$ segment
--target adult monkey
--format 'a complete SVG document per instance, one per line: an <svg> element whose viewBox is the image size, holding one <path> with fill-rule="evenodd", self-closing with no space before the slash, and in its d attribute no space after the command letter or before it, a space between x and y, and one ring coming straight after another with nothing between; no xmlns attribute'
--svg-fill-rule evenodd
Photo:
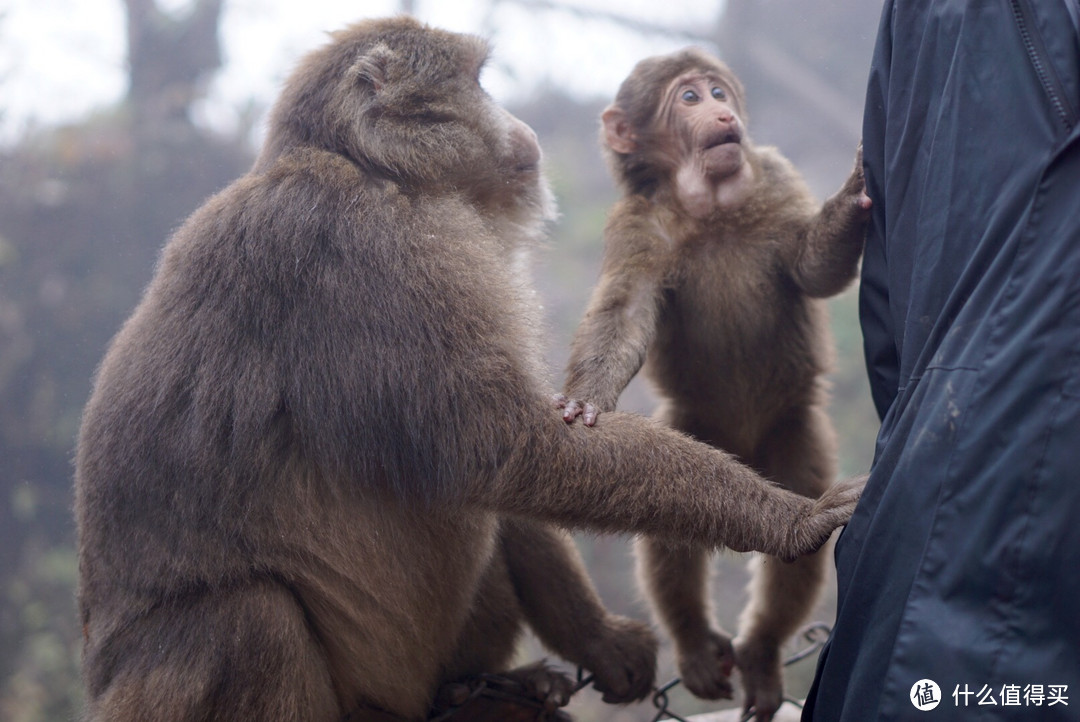
<svg viewBox="0 0 1080 722"><path fill-rule="evenodd" d="M607 221L602 274L573 342L564 397L560 398L565 420L595 424L600 412L614 410L620 392L643 365L663 400L657 415L670 426L731 453L770 478L809 498L824 494L835 476L835 440L826 412L822 378L831 352L822 298L840 292L855 276L871 200L864 193L860 159L839 192L819 208L793 167L773 148L754 146L747 135L743 88L725 64L695 48L640 62L620 87L613 105L602 114L603 140L613 172L623 194ZM770 720L782 699L779 645L794 632L817 599L826 559L820 552L788 565L763 560L757 568L733 654L730 638L711 621L707 602L708 548L656 537L638 544L639 573L660 619L674 639L681 677L692 693L705 698L731 697L729 676L735 661L742 672L746 709L755 708L757 720Z"/></svg>
<svg viewBox="0 0 1080 722"><path fill-rule="evenodd" d="M198 209L169 241L147 294L108 349L83 419L77 456L76 499L88 720L422 720L443 683L507 667L523 617L559 654L589 666L615 701L642 696L651 682L653 642L641 627L611 618L600 607L564 540L544 523L644 533L793 557L817 549L854 508L859 487L848 487L816 503L775 487L726 455L633 415L612 414L593 429L566 426L549 406L533 320L537 305L518 260L551 212L534 133L488 99L476 80L488 49L480 39L438 31L403 18L353 25L300 63L272 113L267 142L252 171ZM566 701L566 679L534 667L514 674L548 704Z"/></svg>

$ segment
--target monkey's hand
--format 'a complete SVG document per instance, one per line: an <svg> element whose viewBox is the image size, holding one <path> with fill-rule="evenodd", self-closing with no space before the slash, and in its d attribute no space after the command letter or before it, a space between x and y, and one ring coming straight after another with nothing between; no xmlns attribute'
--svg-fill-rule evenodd
<svg viewBox="0 0 1080 722"><path fill-rule="evenodd" d="M594 426L600 413L600 409L592 403L576 399L568 398L565 394L559 393L552 396L555 407L563 410L562 416L565 423L572 423L580 416L586 426Z"/></svg>
<svg viewBox="0 0 1080 722"><path fill-rule="evenodd" d="M851 199L850 211L858 222L864 222L869 216L869 211L872 206L872 201L867 194L863 169L863 162L862 143L860 142L857 149L855 164L849 177L841 188L840 195Z"/></svg>
<svg viewBox="0 0 1080 722"><path fill-rule="evenodd" d="M824 241L826 246L838 244L842 247L849 247L861 253L866 225L869 221L872 202L866 191L862 160L862 146L860 142L852 171L836 194L824 203L817 221L816 236ZM850 258L837 256L834 260L827 261L825 270L849 269L853 271L858 257L857 253Z"/></svg>
<svg viewBox="0 0 1080 722"><path fill-rule="evenodd" d="M782 704L782 675L779 646L767 640L739 638L735 640L734 649L736 663L740 670L744 694L743 709L744 714L753 707L755 722L769 722Z"/></svg>
<svg viewBox="0 0 1080 722"><path fill-rule="evenodd" d="M811 297L826 298L841 292L857 275L859 259L862 255L872 203L867 193L862 166L861 144L851 174L837 192L826 201L806 232L805 243L801 244L793 268L795 278L800 288Z"/></svg>
<svg viewBox="0 0 1080 722"><path fill-rule="evenodd" d="M593 687L603 695L603 701L612 704L623 704L644 699L651 691L655 681L658 641L648 625L632 619L611 615L605 622L605 634L595 643L588 645L583 656L582 665L593 674Z"/></svg>
<svg viewBox="0 0 1080 722"><path fill-rule="evenodd" d="M786 553L774 554L783 560L790 562L801 556L817 551L828 539L836 528L846 524L854 511L866 482L868 476L864 475L839 482L828 488L813 504L808 515L799 521L791 528Z"/></svg>
<svg viewBox="0 0 1080 722"><path fill-rule="evenodd" d="M696 637L694 645L679 644L677 650L677 663L682 682L692 694L700 698L712 700L733 698L733 691L730 677L736 660L730 637L726 634L710 628L707 633Z"/></svg>
<svg viewBox="0 0 1080 722"><path fill-rule="evenodd" d="M872 202L866 191L862 159L862 146L860 142L857 150L855 162L850 174L836 194L826 201L819 215L813 235L826 247L838 244L842 247L850 246L861 253L866 225L869 220ZM850 264L852 271L859 255L841 260L839 256L826 262L826 270L847 269Z"/></svg>

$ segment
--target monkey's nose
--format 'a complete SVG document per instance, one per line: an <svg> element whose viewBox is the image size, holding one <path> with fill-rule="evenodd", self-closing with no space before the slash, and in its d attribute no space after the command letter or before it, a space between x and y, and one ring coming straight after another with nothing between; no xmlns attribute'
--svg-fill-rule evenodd
<svg viewBox="0 0 1080 722"><path fill-rule="evenodd" d="M537 136L531 127L513 116L509 116L510 124L509 136L511 148L511 154L518 169L523 171L537 169L541 159L541 151Z"/></svg>

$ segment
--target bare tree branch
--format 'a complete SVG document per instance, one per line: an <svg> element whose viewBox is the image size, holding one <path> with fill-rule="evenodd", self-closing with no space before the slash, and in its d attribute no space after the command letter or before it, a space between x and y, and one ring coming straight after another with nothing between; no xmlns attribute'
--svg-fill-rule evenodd
<svg viewBox="0 0 1080 722"><path fill-rule="evenodd" d="M563 12L585 19L608 22L646 36L666 36L715 47L717 34L715 26L705 30L668 26L636 19L610 11L578 7L554 0L494 0L494 4L506 3L515 5L529 10Z"/></svg>

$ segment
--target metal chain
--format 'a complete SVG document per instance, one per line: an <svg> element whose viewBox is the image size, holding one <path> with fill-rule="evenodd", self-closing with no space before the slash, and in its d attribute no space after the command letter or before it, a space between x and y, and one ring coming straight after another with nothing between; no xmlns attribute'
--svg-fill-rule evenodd
<svg viewBox="0 0 1080 722"><path fill-rule="evenodd" d="M816 653L824 646L831 632L829 625L819 622L807 626L799 632L801 637L808 642L807 646L788 657L783 662L784 667L790 666ZM661 720L674 720L678 722L690 722L684 717L680 716L668 709L669 699L667 693L681 683L681 678L676 677L666 684L656 690L652 699L653 705L659 710L650 722L661 722ZM749 722L757 712L752 706L740 718L740 722ZM785 695L783 699L801 709L804 705L801 701ZM579 669L579 682L581 679L581 670Z"/></svg>
<svg viewBox="0 0 1080 722"><path fill-rule="evenodd" d="M521 693L520 684L514 680L495 674L479 675L466 698L439 715L431 718L428 722L447 722L467 702L479 696L509 701L519 705L535 708L539 719L546 719L548 711L543 702L529 698ZM831 631L827 624L815 623L804 628L799 634L809 644L784 660L783 666L790 666L818 652L824 645ZM652 703L657 711L651 722L670 720L677 722L691 722L686 718L669 709L670 700L667 694L681 683L681 678L677 677L655 690L652 697ZM579 666L572 695L593 683L594 677ZM739 721L748 722L756 713L752 707L745 711ZM785 696L784 700L798 707L802 707L801 701Z"/></svg>
<svg viewBox="0 0 1080 722"><path fill-rule="evenodd" d="M659 710L651 722L658 722L665 719L672 720L679 722L689 722L685 718L678 715L668 709L669 700L667 694L667 692L676 686L681 683L681 678L676 677L665 685L657 689L652 699L653 705Z"/></svg>

